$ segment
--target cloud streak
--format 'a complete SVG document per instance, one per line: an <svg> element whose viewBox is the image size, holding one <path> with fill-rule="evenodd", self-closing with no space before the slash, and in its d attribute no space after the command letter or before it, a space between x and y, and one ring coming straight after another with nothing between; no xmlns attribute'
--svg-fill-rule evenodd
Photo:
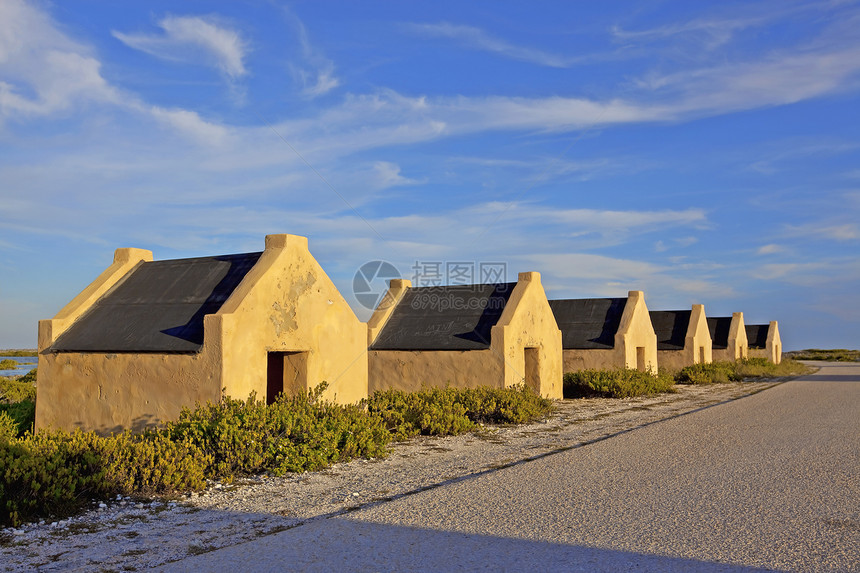
<svg viewBox="0 0 860 573"><path fill-rule="evenodd" d="M441 22L437 23L409 24L408 28L422 35L433 37L449 38L471 48L497 54L512 59L549 67L562 68L568 67L577 60L564 57L541 50L512 44L504 40L494 37L478 27Z"/></svg>
<svg viewBox="0 0 860 573"><path fill-rule="evenodd" d="M244 63L247 53L247 43L238 32L219 23L213 17L193 16L166 16L157 23L164 33L158 35L134 34L112 31L112 35L130 48L141 51L164 60L213 66L232 81L248 74Z"/></svg>

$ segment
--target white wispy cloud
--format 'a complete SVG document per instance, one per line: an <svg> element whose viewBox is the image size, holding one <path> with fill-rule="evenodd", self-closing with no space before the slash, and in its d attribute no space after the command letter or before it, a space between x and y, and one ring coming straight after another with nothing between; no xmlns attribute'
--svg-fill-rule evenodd
<svg viewBox="0 0 860 573"><path fill-rule="evenodd" d="M301 91L307 98L315 98L328 93L341 85L341 80L336 76L334 63L323 55L311 42L306 28L303 22L291 12L284 9L285 18L291 23L301 50L301 61L295 61L290 63L293 74L301 84Z"/></svg>
<svg viewBox="0 0 860 573"><path fill-rule="evenodd" d="M801 225L787 225L785 235L793 237L800 237L833 240L842 242L847 241L851 241L860 239L860 225L853 223L846 223L839 221L812 223Z"/></svg>
<svg viewBox="0 0 860 573"><path fill-rule="evenodd" d="M85 46L69 38L55 27L49 16L31 5L19 0L9 0L0 3L0 117L21 117L46 115L67 110L75 106L90 102L117 103L122 99L120 93L101 76L101 64Z"/></svg>
<svg viewBox="0 0 860 573"><path fill-rule="evenodd" d="M113 30L113 36L131 48L142 51L159 58L172 61L206 65L214 67L232 81L248 74L244 61L248 50L248 44L236 30L232 29L210 16L166 16L157 23L164 33L158 35L125 33Z"/></svg>
<svg viewBox="0 0 860 573"><path fill-rule="evenodd" d="M756 252L760 255L767 255L780 253L785 251L785 247L781 245L771 243L771 244L764 245L758 248Z"/></svg>
<svg viewBox="0 0 860 573"><path fill-rule="evenodd" d="M408 25L408 28L426 36L448 38L455 40L468 47L497 54L513 59L550 67L565 68L577 60L567 58L538 49L516 45L495 37L478 27L440 22L442 23L416 23Z"/></svg>

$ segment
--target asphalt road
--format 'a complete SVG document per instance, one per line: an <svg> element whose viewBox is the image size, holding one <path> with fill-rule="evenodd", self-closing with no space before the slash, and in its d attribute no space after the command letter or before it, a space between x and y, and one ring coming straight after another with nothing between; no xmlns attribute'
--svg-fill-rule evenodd
<svg viewBox="0 0 860 573"><path fill-rule="evenodd" d="M823 364L819 372L742 399L680 416L588 445L328 519L319 520L258 540L200 555L166 566L167 571L505 571L860 571L860 364Z"/></svg>

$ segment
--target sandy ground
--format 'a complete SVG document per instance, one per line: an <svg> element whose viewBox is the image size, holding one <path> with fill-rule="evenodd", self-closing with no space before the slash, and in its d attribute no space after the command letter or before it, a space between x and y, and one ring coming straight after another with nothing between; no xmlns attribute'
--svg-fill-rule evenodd
<svg viewBox="0 0 860 573"><path fill-rule="evenodd" d="M753 394L779 384L781 380L678 387L678 393L627 399L587 399L559 401L548 419L530 425L491 427L479 433L443 438L418 438L393 446L391 455L383 459L355 461L336 465L324 471L290 475L282 478L260 476L229 485L215 484L205 492L173 501L105 500L86 513L62 522L45 522L0 531L0 563L5 571L53 571L58 570L139 571L313 522L343 515L358 508L374 506L435 487L473 477L561 451L572 449L699 409Z"/></svg>

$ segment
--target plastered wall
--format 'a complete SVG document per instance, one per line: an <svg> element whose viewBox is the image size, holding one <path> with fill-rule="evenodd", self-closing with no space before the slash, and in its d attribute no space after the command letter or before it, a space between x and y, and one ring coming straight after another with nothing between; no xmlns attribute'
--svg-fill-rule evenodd
<svg viewBox="0 0 860 573"><path fill-rule="evenodd" d="M452 350L422 351L388 350L369 351L368 362L369 366L368 389L369 393L390 389L412 392L431 387L475 388L485 386L501 388L503 380L500 356L490 349L483 350Z"/></svg>

